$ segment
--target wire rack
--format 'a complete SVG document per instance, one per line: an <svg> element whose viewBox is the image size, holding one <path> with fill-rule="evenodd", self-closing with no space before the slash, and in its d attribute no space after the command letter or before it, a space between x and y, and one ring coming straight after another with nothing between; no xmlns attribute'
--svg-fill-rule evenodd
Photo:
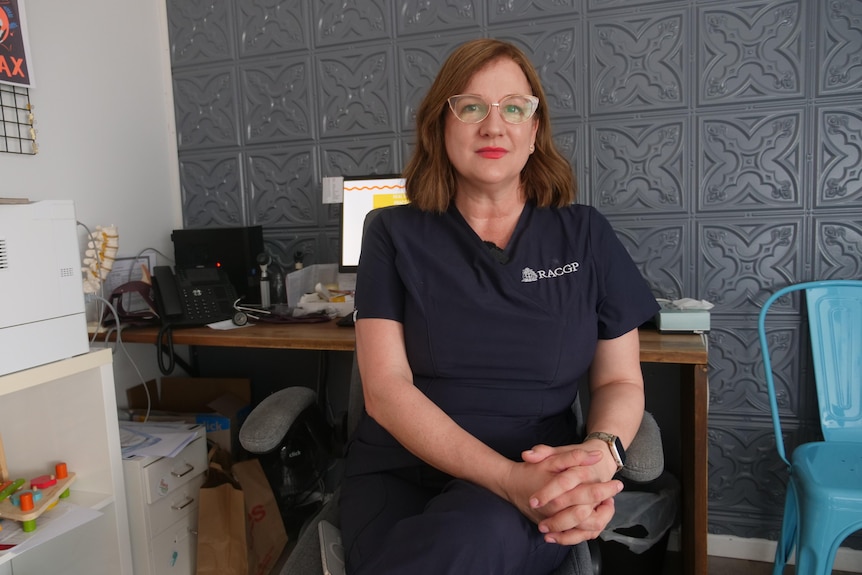
<svg viewBox="0 0 862 575"><path fill-rule="evenodd" d="M0 153L28 154L32 155L38 152L36 141L35 119L30 101L28 88L0 83Z"/></svg>

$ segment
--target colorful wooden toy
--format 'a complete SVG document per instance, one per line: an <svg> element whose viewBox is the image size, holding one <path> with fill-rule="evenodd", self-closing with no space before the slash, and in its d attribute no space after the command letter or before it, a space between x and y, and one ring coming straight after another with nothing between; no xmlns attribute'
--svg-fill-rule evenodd
<svg viewBox="0 0 862 575"><path fill-rule="evenodd" d="M68 497L70 485L75 481L75 474L68 471L66 463L62 462L55 465L55 473L51 475L42 475L30 480L30 490L21 490L27 481L24 477L10 481L1 438L0 439L0 519L9 519L21 522L24 532L30 532L36 529L36 519L46 511L55 505L61 497Z"/></svg>

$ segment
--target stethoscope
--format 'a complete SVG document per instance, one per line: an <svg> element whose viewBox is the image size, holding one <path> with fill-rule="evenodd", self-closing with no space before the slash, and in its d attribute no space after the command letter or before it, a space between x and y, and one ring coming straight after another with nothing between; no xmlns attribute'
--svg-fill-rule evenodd
<svg viewBox="0 0 862 575"><path fill-rule="evenodd" d="M271 311L264 309L255 308L247 306L241 305L240 302L242 298L238 298L233 304L235 312L232 318L233 324L237 326L243 326L249 323L249 319L257 320L261 320L261 315L272 315Z"/></svg>

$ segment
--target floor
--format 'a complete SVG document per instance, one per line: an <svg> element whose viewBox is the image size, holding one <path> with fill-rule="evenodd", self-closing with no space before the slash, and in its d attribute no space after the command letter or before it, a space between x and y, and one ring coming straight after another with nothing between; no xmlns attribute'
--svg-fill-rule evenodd
<svg viewBox="0 0 862 575"><path fill-rule="evenodd" d="M771 575L773 565L769 563L739 559L708 556L708 575ZM683 575L680 568L680 557L678 553L669 552L665 559L663 575ZM795 566L786 566L784 575L796 575ZM855 575L844 571L833 571L833 575Z"/></svg>
<svg viewBox="0 0 862 575"><path fill-rule="evenodd" d="M708 575L772 575L772 564L768 563L748 560L708 556ZM668 552L665 558L662 575L684 575L681 570L679 553ZM279 573L287 554L284 554L273 570L273 574ZM795 566L787 566L784 575L795 575ZM852 573L843 571L833 571L833 575L857 575ZM605 573L602 575L615 575L617 574ZM631 575L630 572L618 575Z"/></svg>
<svg viewBox="0 0 862 575"><path fill-rule="evenodd" d="M708 556L708 575L771 575L773 567L771 563L713 556ZM680 553L669 551L665 556L661 575L687 575L682 572ZM287 548L284 553L272 571L273 575L279 573L289 553ZM785 568L784 575L796 575L795 566L791 565ZM836 570L831 575L857 575L856 573ZM602 575L632 575L631 570L625 573L610 573L606 570Z"/></svg>

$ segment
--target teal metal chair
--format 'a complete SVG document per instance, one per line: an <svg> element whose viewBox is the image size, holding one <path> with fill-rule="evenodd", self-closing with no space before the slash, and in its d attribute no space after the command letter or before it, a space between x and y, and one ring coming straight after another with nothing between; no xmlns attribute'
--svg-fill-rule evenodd
<svg viewBox="0 0 862 575"><path fill-rule="evenodd" d="M758 330L778 454L787 465L789 476L782 527L774 562L773 575L781 575L792 552L796 548L796 573L827 575L831 573L838 547L847 536L862 528L862 280L825 280L795 284L779 290L767 299L759 315ZM790 294L805 291L812 356L823 441L805 443L795 448L788 460L781 427L770 355L770 340L766 325L767 314L775 301Z"/></svg>

